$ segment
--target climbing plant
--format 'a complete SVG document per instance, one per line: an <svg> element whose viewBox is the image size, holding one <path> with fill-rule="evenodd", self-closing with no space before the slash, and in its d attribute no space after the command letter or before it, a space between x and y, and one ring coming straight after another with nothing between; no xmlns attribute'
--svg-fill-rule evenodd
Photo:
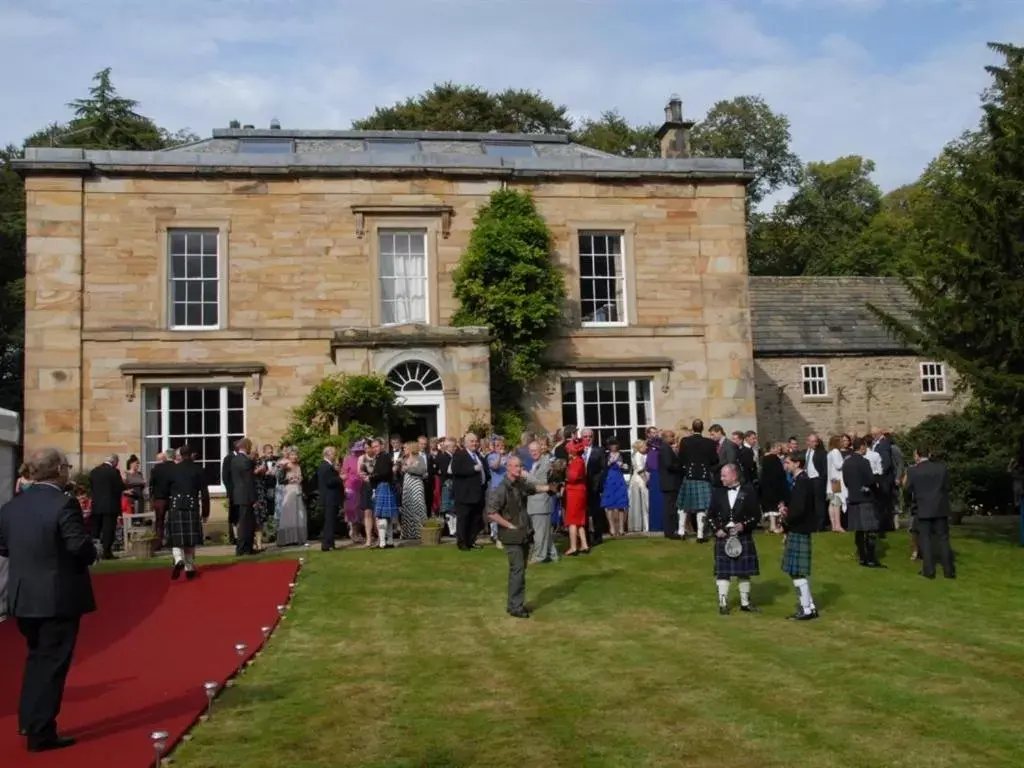
<svg viewBox="0 0 1024 768"><path fill-rule="evenodd" d="M544 357L553 333L561 321L565 290L563 277L551 258L552 235L529 193L508 189L492 192L489 202L477 212L469 243L453 276L454 292L461 305L451 320L455 326L487 326L492 334L490 365L492 424L508 423L522 414L521 402L526 390L544 371Z"/></svg>

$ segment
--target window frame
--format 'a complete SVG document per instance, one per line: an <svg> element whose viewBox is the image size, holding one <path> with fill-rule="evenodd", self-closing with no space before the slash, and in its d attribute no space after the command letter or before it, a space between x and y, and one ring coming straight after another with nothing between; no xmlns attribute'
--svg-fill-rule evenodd
<svg viewBox="0 0 1024 768"><path fill-rule="evenodd" d="M565 412L566 404L565 388L567 384L573 385L573 393L575 400L575 418L572 423L580 430L591 429L595 431L627 427L633 435L639 434L643 435L649 427L656 425L654 394L655 378L639 375L604 376L566 376L561 379L559 391L561 414ZM586 423L583 391L585 383L591 382L597 385L603 382L620 382L627 381L630 416L630 423L626 425L591 425ZM639 424L638 417L637 384L642 381L648 384L648 424ZM633 441L644 438L633 436L628 444L619 446L620 452L631 456ZM600 447L604 447L603 442Z"/></svg>
<svg viewBox="0 0 1024 768"><path fill-rule="evenodd" d="M938 361L921 361L919 364L919 380L920 394L924 397L949 397L949 392L946 368L945 363ZM928 381L933 382L939 382L941 385L941 390L927 390L925 387ZM929 367L933 368L931 372L927 371Z"/></svg>
<svg viewBox="0 0 1024 768"><path fill-rule="evenodd" d="M828 381L828 371L826 363L805 363L801 365L801 391L803 399L811 399L826 398L830 396ZM812 390L816 384L820 385L822 392L808 392L808 384ZM820 369L821 376L808 375L818 372L813 369Z"/></svg>
<svg viewBox="0 0 1024 768"><path fill-rule="evenodd" d="M248 387L244 382L236 381L155 381L142 384L139 401L140 407L140 425L141 443L140 458L142 467L147 473L154 457L147 456L147 439L160 438L160 451L165 452L171 448L169 431L170 419L170 389L219 389L219 399L218 410L221 427L220 441L221 445L220 463L230 448L227 428L228 418L228 389L240 390L242 397L242 434L246 435L248 418L247 395ZM161 435L152 435L147 433L146 417L147 412L146 401L147 390L157 390L160 394L160 405ZM223 495L227 493L221 477L221 484L208 486L208 493Z"/></svg>
<svg viewBox="0 0 1024 768"><path fill-rule="evenodd" d="M424 222L412 224L404 222L390 221L385 225L377 225L373 227L373 246L376 256L374 260L374 302L373 313L380 327L399 327L403 325L415 324L430 325L434 324L434 307L431 272L432 261L431 256L431 245L434 233L431 227ZM423 318L404 322L384 322L384 300L382 266L383 251L381 247L381 234L394 232L415 233L423 239L423 255L424 307Z"/></svg>
<svg viewBox="0 0 1024 768"><path fill-rule="evenodd" d="M227 318L228 308L228 258L227 254L229 225L221 221L199 221L179 222L173 221L166 224L158 224L160 255L159 263L162 267L163 326L168 330L176 332L209 332L225 330L228 326ZM202 325L177 325L174 321L174 296L173 255L171 251L172 236L179 233L187 235L209 233L215 233L217 246L216 262L217 266L217 324L208 326Z"/></svg>
<svg viewBox="0 0 1024 768"><path fill-rule="evenodd" d="M574 291L578 307L580 328L587 330L595 330L625 328L636 324L636 297L633 290L635 272L633 254L635 224L610 222L606 223L588 222L576 224L572 228L572 252L574 260L573 268L576 276ZM595 235L615 236L619 238L621 251L619 262L621 273L622 297L618 321L608 322L584 321L583 300L582 252L579 241L582 237ZM592 277L587 279L591 280L604 279Z"/></svg>

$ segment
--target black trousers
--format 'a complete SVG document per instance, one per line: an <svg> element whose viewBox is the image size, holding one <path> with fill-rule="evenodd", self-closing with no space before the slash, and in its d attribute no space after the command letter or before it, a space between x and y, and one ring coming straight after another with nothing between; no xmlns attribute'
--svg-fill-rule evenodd
<svg viewBox="0 0 1024 768"><path fill-rule="evenodd" d="M857 548L858 558L861 563L876 563L876 542L877 536L876 532L859 531L855 531L855 543Z"/></svg>
<svg viewBox="0 0 1024 768"><path fill-rule="evenodd" d="M597 545L601 543L604 535L608 533L609 529L607 515L605 510L600 503L600 494L595 490L588 489L588 507L587 512L590 523L591 534L587 543L591 545Z"/></svg>
<svg viewBox="0 0 1024 768"><path fill-rule="evenodd" d="M340 510L338 506L330 506L324 508L324 520L321 541L321 550L328 551L334 548L337 523Z"/></svg>
<svg viewBox="0 0 1024 768"><path fill-rule="evenodd" d="M509 566L508 575L507 604L507 612L518 612L525 609L526 574L527 561L530 547L529 541L521 544L508 544L504 546Z"/></svg>
<svg viewBox="0 0 1024 768"><path fill-rule="evenodd" d="M19 707L19 728L25 731L30 741L45 741L57 735L56 719L60 711L66 681L78 635L80 618L17 618L17 625L27 644L28 654L25 664Z"/></svg>
<svg viewBox="0 0 1024 768"><path fill-rule="evenodd" d="M115 541L116 535L117 514L102 514L91 516L92 531L93 538L99 540L101 545L102 556L106 558L113 557L113 546Z"/></svg>
<svg viewBox="0 0 1024 768"><path fill-rule="evenodd" d="M470 549L474 544L483 524L483 501L470 504L455 503L455 512L457 519L457 541L460 549Z"/></svg>
<svg viewBox="0 0 1024 768"><path fill-rule="evenodd" d="M238 525L236 545L236 556L246 555L253 554L255 538L256 521L253 504L240 504L237 506L238 512Z"/></svg>
<svg viewBox="0 0 1024 768"><path fill-rule="evenodd" d="M947 517L930 519L917 519L919 553L922 560L922 574L928 577L934 577L936 570L936 554L946 577L952 577L954 573L954 562L949 537L949 522Z"/></svg>
<svg viewBox="0 0 1024 768"><path fill-rule="evenodd" d="M236 527L239 522L239 507L229 499L227 503L228 511L228 519L229 527L228 531L230 543L236 543L237 539L236 534Z"/></svg>
<svg viewBox="0 0 1024 768"><path fill-rule="evenodd" d="M830 529L830 524L828 512L827 491L827 478L820 476L811 479L812 487L814 491L814 504L815 518L817 522L819 530L826 531Z"/></svg>
<svg viewBox="0 0 1024 768"><path fill-rule="evenodd" d="M678 490L670 491L661 490L662 504L662 510L664 525L664 536L669 537L674 537L678 534L679 518L679 514L677 505L678 501Z"/></svg>

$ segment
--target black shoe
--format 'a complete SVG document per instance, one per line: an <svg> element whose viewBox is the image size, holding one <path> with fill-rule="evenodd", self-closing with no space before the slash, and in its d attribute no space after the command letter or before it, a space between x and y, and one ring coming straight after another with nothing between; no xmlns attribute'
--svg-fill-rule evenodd
<svg viewBox="0 0 1024 768"><path fill-rule="evenodd" d="M820 617L816 609L809 614L805 614L802 610L800 610L788 617L788 620L797 621L811 621Z"/></svg>
<svg viewBox="0 0 1024 768"><path fill-rule="evenodd" d="M944 579L954 580L956 579L956 575L957 574L954 573L950 574L944 574Z"/></svg>
<svg viewBox="0 0 1024 768"><path fill-rule="evenodd" d="M48 738L36 740L30 737L27 744L27 748L29 752L42 752L66 748L72 746L76 743L74 738L59 736L54 736Z"/></svg>
<svg viewBox="0 0 1024 768"><path fill-rule="evenodd" d="M937 576L934 574L929 575L924 573L924 572L919 570L918 575L922 577L930 580L934 580Z"/></svg>
<svg viewBox="0 0 1024 768"><path fill-rule="evenodd" d="M191 581L197 578L198 574L197 570L189 570L185 572L186 580Z"/></svg>
<svg viewBox="0 0 1024 768"><path fill-rule="evenodd" d="M508 615L514 618L525 619L530 618L531 614L524 609L520 609L516 610L507 610Z"/></svg>
<svg viewBox="0 0 1024 768"><path fill-rule="evenodd" d="M869 568L879 569L887 567L876 561L871 561L866 564Z"/></svg>
<svg viewBox="0 0 1024 768"><path fill-rule="evenodd" d="M483 549L482 545L477 544L473 544L470 548L472 550L481 550Z"/></svg>
<svg viewBox="0 0 1024 768"><path fill-rule="evenodd" d="M740 608L741 611L747 613L759 613L761 609L751 604L741 605Z"/></svg>
<svg viewBox="0 0 1024 768"><path fill-rule="evenodd" d="M184 569L184 562L175 562L172 568L171 577L172 580L178 580L181 574Z"/></svg>
<svg viewBox="0 0 1024 768"><path fill-rule="evenodd" d="M730 611L729 607L726 605L720 605L718 611L720 615L724 616L729 615Z"/></svg>
<svg viewBox="0 0 1024 768"><path fill-rule="evenodd" d="M677 532L672 534L666 534L665 538L672 540L680 540L684 537L680 536Z"/></svg>
<svg viewBox="0 0 1024 768"><path fill-rule="evenodd" d="M697 538L697 543L700 544L704 544L708 542L708 538Z"/></svg>

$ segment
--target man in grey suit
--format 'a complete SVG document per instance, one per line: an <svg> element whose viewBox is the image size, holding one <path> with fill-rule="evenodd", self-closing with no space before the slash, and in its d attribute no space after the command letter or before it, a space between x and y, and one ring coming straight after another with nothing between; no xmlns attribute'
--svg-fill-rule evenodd
<svg viewBox="0 0 1024 768"><path fill-rule="evenodd" d="M915 452L916 464L908 469L906 475L906 484L917 521L920 553L923 563L921 574L924 578L935 579L936 549L945 577L949 579L955 578L953 556L949 539L950 493L950 480L948 470L944 464L930 458L930 448L920 445Z"/></svg>
<svg viewBox="0 0 1024 768"><path fill-rule="evenodd" d="M553 497L547 494L532 494L527 499L527 511L533 535L531 564L538 564L550 561L557 562L559 558L554 542L551 523ZM542 454L540 444L536 441L531 441L527 446L530 469L525 475L527 480L535 485L547 485L551 461L550 455Z"/></svg>

